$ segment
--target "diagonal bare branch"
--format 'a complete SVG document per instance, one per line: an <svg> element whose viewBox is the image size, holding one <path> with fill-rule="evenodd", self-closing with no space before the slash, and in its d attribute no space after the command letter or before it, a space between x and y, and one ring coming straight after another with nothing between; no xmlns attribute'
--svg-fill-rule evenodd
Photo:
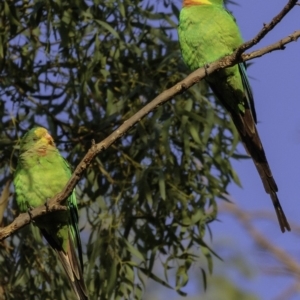
<svg viewBox="0 0 300 300"><path fill-rule="evenodd" d="M270 23L264 25L260 32L251 40L245 43L240 47L236 50L236 55L239 56L244 52L249 49L254 45L261 41L276 25L280 23L280 22L291 10L294 6L300 4L297 4L297 0L289 0L288 2L280 12L280 13L273 18Z"/></svg>
<svg viewBox="0 0 300 300"><path fill-rule="evenodd" d="M295 278L299 279L300 275L300 266L298 262L289 254L283 250L271 243L268 239L255 229L252 223L252 218L248 213L244 212L236 206L228 203L225 203L221 205L224 210L229 212L235 216L253 239L258 246L266 250L270 253L281 263L282 267L281 269L289 272L294 274Z"/></svg>

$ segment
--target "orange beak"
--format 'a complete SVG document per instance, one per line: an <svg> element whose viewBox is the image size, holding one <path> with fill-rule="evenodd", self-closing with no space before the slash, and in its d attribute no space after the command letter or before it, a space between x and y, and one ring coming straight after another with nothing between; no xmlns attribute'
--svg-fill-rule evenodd
<svg viewBox="0 0 300 300"><path fill-rule="evenodd" d="M44 138L50 143L48 144L54 145L54 142L52 137L47 131L44 136Z"/></svg>

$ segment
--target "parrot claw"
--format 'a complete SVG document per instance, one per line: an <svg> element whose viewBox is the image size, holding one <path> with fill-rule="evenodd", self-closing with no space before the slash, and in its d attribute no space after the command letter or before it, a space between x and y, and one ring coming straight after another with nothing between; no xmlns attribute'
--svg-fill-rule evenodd
<svg viewBox="0 0 300 300"><path fill-rule="evenodd" d="M47 198L45 203L46 211L49 212L50 211L49 204L49 198Z"/></svg>
<svg viewBox="0 0 300 300"><path fill-rule="evenodd" d="M206 78L208 76L207 69L209 68L209 64L207 62L204 66L205 74Z"/></svg>
<svg viewBox="0 0 300 300"><path fill-rule="evenodd" d="M31 212L33 209L33 207L32 206L28 206L28 210L27 211L30 218L30 222L34 223L35 221L33 218L33 216Z"/></svg>

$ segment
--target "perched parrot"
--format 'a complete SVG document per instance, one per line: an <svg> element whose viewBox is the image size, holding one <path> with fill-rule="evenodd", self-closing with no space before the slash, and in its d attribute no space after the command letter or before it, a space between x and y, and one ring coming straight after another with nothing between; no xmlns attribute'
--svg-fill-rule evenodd
<svg viewBox="0 0 300 300"><path fill-rule="evenodd" d="M233 16L224 8L223 0L183 0L183 7L180 13L178 32L180 45L184 62L192 70L202 67L225 56L230 54L243 43L240 31ZM212 90L230 114L246 150L253 160L264 186L265 190L271 197L282 232L286 230L290 231L290 227L279 201L277 194L278 189L269 166L257 129L255 125L257 121L252 92L248 80L244 63L239 64L216 72L206 78L206 80Z"/></svg>
<svg viewBox="0 0 300 300"><path fill-rule="evenodd" d="M32 208L45 204L47 200L61 192L71 176L70 166L60 154L55 145L53 139L46 129L41 127L35 127L27 132L21 140L19 157L14 179L17 203L21 211L25 212ZM76 295L78 300L88 299L86 288L83 278L83 267L81 243L78 227L78 214L75 190L66 201L66 205L69 210L55 212L36 218L34 224L38 226L42 234L51 246L56 252L66 272L67 276ZM77 244L80 263L79 265L75 249L75 244Z"/></svg>

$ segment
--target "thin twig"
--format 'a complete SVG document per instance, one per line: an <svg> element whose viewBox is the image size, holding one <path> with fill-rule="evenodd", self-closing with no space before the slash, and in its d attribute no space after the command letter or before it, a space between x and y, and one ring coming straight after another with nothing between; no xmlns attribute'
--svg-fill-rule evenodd
<svg viewBox="0 0 300 300"><path fill-rule="evenodd" d="M254 45L261 41L276 25L280 22L295 5L298 5L296 0L289 0L288 2L280 12L279 14L272 19L270 23L266 24L264 24L264 26L260 32L251 40L245 43L236 51L236 55L239 56L244 52L249 49Z"/></svg>
<svg viewBox="0 0 300 300"><path fill-rule="evenodd" d="M269 242L269 240L254 228L252 220L251 215L243 211L236 206L228 203L222 204L222 208L231 213L236 217L256 243L258 245L262 248L266 250L274 256L282 265L282 271L285 270L293 274L295 278L300 278L300 266L297 261L293 259L291 255L284 251L284 250L277 247L273 244Z"/></svg>

